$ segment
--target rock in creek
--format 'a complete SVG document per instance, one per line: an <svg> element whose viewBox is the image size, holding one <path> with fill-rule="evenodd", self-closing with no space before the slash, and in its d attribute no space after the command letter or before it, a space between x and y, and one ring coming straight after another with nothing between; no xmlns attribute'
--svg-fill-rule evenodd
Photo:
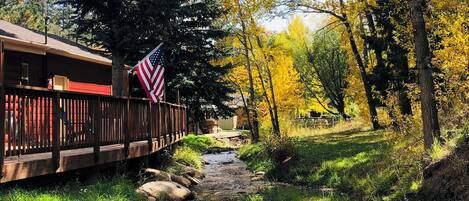
<svg viewBox="0 0 469 201"><path fill-rule="evenodd" d="M205 177L204 173L203 173L200 171L192 167L181 164L177 164L183 169L183 174L186 174L192 177L197 179L201 179Z"/></svg>
<svg viewBox="0 0 469 201"><path fill-rule="evenodd" d="M169 173L159 170L150 168L146 168L144 171L144 177L145 181L171 181L171 176Z"/></svg>
<svg viewBox="0 0 469 201"><path fill-rule="evenodd" d="M191 186L192 182L188 179L182 176L178 176L178 175L171 174L171 181L172 181L184 186L184 187L189 188Z"/></svg>
<svg viewBox="0 0 469 201"><path fill-rule="evenodd" d="M184 200L190 196L191 195L191 191L185 187L176 183L172 182L164 181L153 181L155 182L150 182L143 185L136 190L137 193L149 199L147 200L163 200L180 201Z"/></svg>
<svg viewBox="0 0 469 201"><path fill-rule="evenodd" d="M198 179L194 178L189 175L185 174L184 177L190 181L193 185L198 185L201 181Z"/></svg>

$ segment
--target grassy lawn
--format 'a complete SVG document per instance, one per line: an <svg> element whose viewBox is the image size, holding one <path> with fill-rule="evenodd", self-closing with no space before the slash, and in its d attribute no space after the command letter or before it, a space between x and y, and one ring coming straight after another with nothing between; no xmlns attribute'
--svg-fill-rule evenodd
<svg viewBox="0 0 469 201"><path fill-rule="evenodd" d="M22 187L3 189L0 192L0 200L5 201L106 201L111 200L115 201L134 200L143 200L135 193L136 185L133 181L128 178L121 176L117 176L113 177L97 177L84 182L68 182L63 185L53 185L45 187Z"/></svg>
<svg viewBox="0 0 469 201"><path fill-rule="evenodd" d="M275 171L275 166L263 151L266 144L247 145L239 150L238 154L241 159L246 160L249 168L256 171L266 171L268 174L277 171L281 173L270 177L271 179L289 183L294 185L289 187L275 186L256 195L249 195L246 200L282 200L275 197L290 196L288 200L390 200L403 199L419 187L420 177L418 176L419 166L418 162L412 162L412 153L408 153L409 158L400 158L401 147L402 143L393 143L388 141L384 130L372 131L350 127L341 129L332 129L328 132L313 132L303 135L297 135L294 145L295 161ZM297 188L293 186L300 186L303 188Z"/></svg>

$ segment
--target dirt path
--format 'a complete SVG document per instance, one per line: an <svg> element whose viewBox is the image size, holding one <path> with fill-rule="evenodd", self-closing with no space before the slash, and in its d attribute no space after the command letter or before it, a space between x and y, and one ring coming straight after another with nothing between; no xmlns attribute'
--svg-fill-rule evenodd
<svg viewBox="0 0 469 201"><path fill-rule="evenodd" d="M202 157L209 164L205 165L204 172L206 176L199 185L197 185L191 190L196 194L197 200L218 201L235 200L244 194L253 193L266 186L266 182L262 181L259 176L258 176L246 169L246 164L235 157L236 155L234 151L227 152L223 152L214 154L207 154Z"/></svg>

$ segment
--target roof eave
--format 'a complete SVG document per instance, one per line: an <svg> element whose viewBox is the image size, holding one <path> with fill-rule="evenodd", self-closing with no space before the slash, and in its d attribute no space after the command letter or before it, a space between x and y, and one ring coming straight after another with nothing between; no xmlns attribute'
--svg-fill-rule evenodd
<svg viewBox="0 0 469 201"><path fill-rule="evenodd" d="M29 41L18 39L6 36L0 35L0 39L5 42L5 49L9 50L25 52L36 54L45 55L46 53L50 53L70 58L91 62L108 66L112 66L112 61L105 61L79 55L66 51L50 47L45 44L31 42Z"/></svg>

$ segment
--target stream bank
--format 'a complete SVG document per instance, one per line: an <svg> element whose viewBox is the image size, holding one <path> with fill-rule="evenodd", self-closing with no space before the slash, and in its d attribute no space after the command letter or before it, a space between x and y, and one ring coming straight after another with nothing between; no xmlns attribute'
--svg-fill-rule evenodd
<svg viewBox="0 0 469 201"><path fill-rule="evenodd" d="M203 158L206 163L203 171L206 177L201 182L199 185L194 186L192 190L195 195L196 200L213 201L237 200L239 198L245 195L257 192L266 187L268 183L263 180L263 174L256 174L248 170L245 163L237 158L235 151L227 151L218 153L204 154Z"/></svg>

